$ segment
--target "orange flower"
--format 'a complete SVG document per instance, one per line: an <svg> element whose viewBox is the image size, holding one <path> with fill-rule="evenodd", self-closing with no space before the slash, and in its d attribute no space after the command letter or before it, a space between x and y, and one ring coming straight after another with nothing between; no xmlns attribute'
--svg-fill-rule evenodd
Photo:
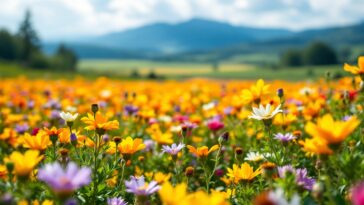
<svg viewBox="0 0 364 205"><path fill-rule="evenodd" d="M212 146L209 150L207 146L204 146L196 148L190 145L187 145L187 147L189 150L189 152L193 154L197 157L207 157L210 153L219 149L219 145L216 145Z"/></svg>
<svg viewBox="0 0 364 205"><path fill-rule="evenodd" d="M58 136L62 131L63 133L63 130L64 128L57 129L56 127L52 127L51 129L45 128L44 127L45 132L49 135L47 136Z"/></svg>
<svg viewBox="0 0 364 205"><path fill-rule="evenodd" d="M95 119L93 115L88 113L87 116L88 117L84 117L80 120L83 122L88 125L84 128L87 130L100 130L105 131L110 130L114 130L119 128L119 122L116 120L110 121L109 122L107 117L103 116L98 112L97 114L96 112L96 116Z"/></svg>

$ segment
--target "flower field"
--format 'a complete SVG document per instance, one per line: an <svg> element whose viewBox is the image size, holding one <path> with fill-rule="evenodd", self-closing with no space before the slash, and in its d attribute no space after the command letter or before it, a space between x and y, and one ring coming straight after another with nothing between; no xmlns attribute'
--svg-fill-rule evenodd
<svg viewBox="0 0 364 205"><path fill-rule="evenodd" d="M223 81L200 79L181 81L119 81L102 78L93 81L81 79L67 80L31 80L23 78L0 79L0 204L98 204L121 205L129 204L202 205L250 204L263 205L330 204L364 204L364 152L363 117L364 89L362 79L364 75L364 57L360 57L357 65L345 65L343 69L353 76L333 81L329 73L323 80L308 82L265 81L261 79L254 81Z"/></svg>

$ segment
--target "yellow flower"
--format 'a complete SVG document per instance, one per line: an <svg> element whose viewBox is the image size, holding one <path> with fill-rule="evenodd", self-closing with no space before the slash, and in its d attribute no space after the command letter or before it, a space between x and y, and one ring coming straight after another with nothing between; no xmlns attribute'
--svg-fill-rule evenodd
<svg viewBox="0 0 364 205"><path fill-rule="evenodd" d="M283 115L284 114L280 113L278 114L274 117L273 124L275 125L288 127L286 126L290 125L293 121L294 123L297 119L297 116L293 114L289 113L289 114L283 116Z"/></svg>
<svg viewBox="0 0 364 205"><path fill-rule="evenodd" d="M34 150L38 150L41 151L47 149L47 147L51 145L52 144L48 135L44 132L39 131L36 136L32 136L26 132L23 139L23 145L25 148L29 148Z"/></svg>
<svg viewBox="0 0 364 205"><path fill-rule="evenodd" d="M344 66L344 70L350 72L355 75L360 75L364 74L364 56L360 56L358 59L358 66L352 66L348 64L345 63Z"/></svg>
<svg viewBox="0 0 364 205"><path fill-rule="evenodd" d="M229 205L229 202L226 201L225 194L218 192L212 192L209 196L206 192L202 191L198 191L189 195L189 203L187 204L209 205Z"/></svg>
<svg viewBox="0 0 364 205"><path fill-rule="evenodd" d="M325 140L329 144L336 144L340 143L346 139L355 129L360 123L360 121L354 116L349 119L350 120L344 121L334 121L333 117L329 114L325 114L322 118L317 119L317 125L312 122L308 122L305 127L305 131L310 135L315 138L320 138Z"/></svg>
<svg viewBox="0 0 364 205"><path fill-rule="evenodd" d="M163 205L188 205L187 196L187 185L183 183L181 184L176 185L176 187L173 187L169 182L165 182L167 183L164 183L158 193L159 193L159 195ZM194 203L192 204L196 204L198 203Z"/></svg>
<svg viewBox="0 0 364 205"><path fill-rule="evenodd" d="M163 183L168 181L170 179L171 175L170 173L166 174L165 174L161 172L156 172L158 173L155 173L153 178L154 178L155 181L159 184L163 184Z"/></svg>
<svg viewBox="0 0 364 205"><path fill-rule="evenodd" d="M0 165L0 179L6 179L7 175L8 174L7 169L5 165Z"/></svg>
<svg viewBox="0 0 364 205"><path fill-rule="evenodd" d="M4 160L7 162L11 162L14 163L14 170L16 175L22 177L27 177L39 162L43 159L43 155L39 155L39 151L37 150L27 150L24 155L17 151L12 152L8 159Z"/></svg>
<svg viewBox="0 0 364 205"><path fill-rule="evenodd" d="M118 148L121 154L133 154L136 152L145 148L145 144L143 144L143 140L139 138L134 139L134 141L131 137L127 137L127 138L122 140L120 144L119 143Z"/></svg>
<svg viewBox="0 0 364 205"><path fill-rule="evenodd" d="M219 145L216 145L212 146L209 150L207 146L204 146L196 148L190 145L187 145L187 147L189 150L189 152L193 154L197 157L207 157L210 153L219 149Z"/></svg>
<svg viewBox="0 0 364 205"><path fill-rule="evenodd" d="M239 181L250 181L252 180L261 173L261 168L256 169L258 170L253 171L253 169L248 163L244 162L239 168L239 166L235 164L233 165L233 169L229 168L226 170L228 171L227 176L232 178L234 181L234 183L239 183Z"/></svg>
<svg viewBox="0 0 364 205"><path fill-rule="evenodd" d="M263 97L269 94L269 89L270 85L265 85L264 81L263 79L259 79L256 84L256 85L251 86L250 89L244 89L241 94L241 97L244 104L249 104L253 102L257 104L258 104L261 102L262 98Z"/></svg>
<svg viewBox="0 0 364 205"><path fill-rule="evenodd" d="M299 144L303 146L303 150L309 154L311 155L314 154L332 154L333 152L328 146L327 142L323 139L319 138L310 138L312 139L307 139L304 141L299 141Z"/></svg>
<svg viewBox="0 0 364 205"><path fill-rule="evenodd" d="M39 204L44 205L53 205L54 204L53 201L47 200L46 200L41 203L37 200L36 200L32 202L32 205L41 205Z"/></svg>
<svg viewBox="0 0 364 205"><path fill-rule="evenodd" d="M106 116L102 116L99 112L97 113L95 119L94 116L88 112L87 117L84 117L80 120L83 122L88 125L84 128L87 130L101 130L105 131L110 130L114 130L119 128L119 123L117 120L109 121L108 122L108 118Z"/></svg>
<svg viewBox="0 0 364 205"><path fill-rule="evenodd" d="M159 144L172 144L173 142L173 137L172 139L173 135L171 133L167 132L168 133L162 133L161 131L157 131L151 134L151 138Z"/></svg>

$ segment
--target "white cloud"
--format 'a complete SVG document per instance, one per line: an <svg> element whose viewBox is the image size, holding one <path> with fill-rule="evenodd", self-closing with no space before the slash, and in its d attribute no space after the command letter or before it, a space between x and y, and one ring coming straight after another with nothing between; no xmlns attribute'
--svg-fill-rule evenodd
<svg viewBox="0 0 364 205"><path fill-rule="evenodd" d="M173 23L196 17L200 17L229 22L236 25L241 25L261 27L274 27L294 29L301 29L327 26L351 24L364 19L364 15L362 11L364 0L245 0L0 0L0 27L6 27L15 32L26 8L30 8L33 13L35 26L43 38L64 38L74 36L96 35L138 26L154 22L168 22Z"/></svg>

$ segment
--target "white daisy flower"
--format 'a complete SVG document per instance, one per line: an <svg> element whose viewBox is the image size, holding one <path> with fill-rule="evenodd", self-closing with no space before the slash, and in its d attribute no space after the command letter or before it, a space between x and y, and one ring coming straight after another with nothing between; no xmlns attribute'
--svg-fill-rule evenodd
<svg viewBox="0 0 364 205"><path fill-rule="evenodd" d="M72 122L78 117L78 113L74 114L72 114L68 112L63 112L63 111L59 114L62 119L66 122Z"/></svg>
<svg viewBox="0 0 364 205"><path fill-rule="evenodd" d="M172 117L167 115L161 115L163 116L159 116L158 120L163 122L168 123L172 121Z"/></svg>
<svg viewBox="0 0 364 205"><path fill-rule="evenodd" d="M270 104L267 104L265 108L261 103L259 106L259 108L253 107L253 111L249 117L257 120L265 120L273 118L275 115L283 111L280 109L281 105L278 105L273 111Z"/></svg>
<svg viewBox="0 0 364 205"><path fill-rule="evenodd" d="M171 126L170 131L176 133L177 133L181 132L182 128L182 127L178 125L179 126Z"/></svg>
<svg viewBox="0 0 364 205"><path fill-rule="evenodd" d="M246 161L251 161L255 162L260 161L265 159L264 155L261 154L257 152L249 152L245 158Z"/></svg>
<svg viewBox="0 0 364 205"><path fill-rule="evenodd" d="M202 109L206 111L212 109L216 106L216 103L215 102L211 102L207 104L204 104L202 107Z"/></svg>

